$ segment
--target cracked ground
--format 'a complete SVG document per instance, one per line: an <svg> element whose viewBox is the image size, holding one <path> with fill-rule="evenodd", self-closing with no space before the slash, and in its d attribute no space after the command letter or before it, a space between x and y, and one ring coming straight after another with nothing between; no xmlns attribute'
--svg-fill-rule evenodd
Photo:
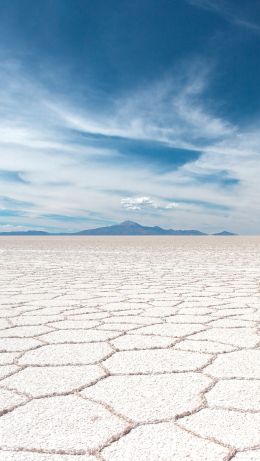
<svg viewBox="0 0 260 461"><path fill-rule="evenodd" d="M258 333L260 313L260 238L236 237L143 237L82 237L36 237L0 238L0 461L229 461L260 461L260 337Z"/></svg>

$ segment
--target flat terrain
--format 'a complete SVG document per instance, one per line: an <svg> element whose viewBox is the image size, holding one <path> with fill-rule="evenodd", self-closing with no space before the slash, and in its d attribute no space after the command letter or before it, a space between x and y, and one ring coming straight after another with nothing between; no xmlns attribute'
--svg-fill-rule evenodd
<svg viewBox="0 0 260 461"><path fill-rule="evenodd" d="M225 461L260 461L260 337L257 330L260 319L260 238L223 237L0 237L0 461Z"/></svg>

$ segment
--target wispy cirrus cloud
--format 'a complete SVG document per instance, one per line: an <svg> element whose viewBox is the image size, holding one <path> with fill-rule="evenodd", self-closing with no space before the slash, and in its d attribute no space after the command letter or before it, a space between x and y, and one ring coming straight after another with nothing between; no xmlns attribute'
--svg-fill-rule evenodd
<svg viewBox="0 0 260 461"><path fill-rule="evenodd" d="M257 196L259 189L256 175L260 170L259 156L260 140L256 123L241 127L218 115L216 109L208 105L206 96L211 76L210 71L198 71L194 63L187 67L185 74L165 77L150 85L127 93L115 98L111 107L104 112L87 110L65 95L59 96L50 88L46 89L32 81L21 68L9 66L8 72L0 71L0 79L4 84L0 93L0 102L4 108L1 113L0 168L5 174L5 181L0 182L0 195L8 197L10 204L5 203L5 210L0 217L0 225L10 224L57 230L67 229L74 230L119 221L137 211L144 223L154 224L156 212L156 225L171 226L173 217L180 227L196 227L209 231L226 227L239 232L250 225L252 229L257 229L260 212ZM29 203L20 207L10 207L12 202ZM185 151L186 156L180 163L181 151ZM147 151L147 156L143 153L144 141ZM23 213L9 212L19 208ZM163 154L165 167L161 168ZM122 196L123 188L128 192Z"/></svg>
<svg viewBox="0 0 260 461"><path fill-rule="evenodd" d="M25 226L17 225L7 224L3 224L5 225L0 225L0 232L9 232L22 231L26 231L27 229L27 227Z"/></svg>
<svg viewBox="0 0 260 461"><path fill-rule="evenodd" d="M189 149L199 148L203 140L216 140L235 133L236 127L229 122L215 115L213 111L205 107L201 98L207 88L210 77L210 72L203 69L210 68L210 62L199 61L191 63L185 70L174 76L168 76L149 86L128 93L115 100L110 112L96 113L89 113L85 110L74 109L66 103L50 103L49 107L63 122L67 127L88 134L134 139L149 140L166 143L174 147L183 147Z"/></svg>
<svg viewBox="0 0 260 461"><path fill-rule="evenodd" d="M216 1L212 0L185 0L190 4L196 7L213 12L220 15L224 18L229 22L237 26L247 29L251 30L253 33L260 34L260 24L256 23L253 18L247 18L244 13L241 9L241 5L238 4L238 2L233 2L230 0L220 0Z"/></svg>

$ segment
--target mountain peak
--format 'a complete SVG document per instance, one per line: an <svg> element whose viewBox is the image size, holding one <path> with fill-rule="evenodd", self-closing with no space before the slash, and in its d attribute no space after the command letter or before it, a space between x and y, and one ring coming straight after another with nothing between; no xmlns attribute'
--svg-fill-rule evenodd
<svg viewBox="0 0 260 461"><path fill-rule="evenodd" d="M212 235L219 236L233 236L237 235L231 232L225 231L224 229L224 231L216 233L215 233Z"/></svg>
<svg viewBox="0 0 260 461"><path fill-rule="evenodd" d="M125 220L127 221L124 221L119 224L120 226L135 227L141 227L140 224L137 223L129 220Z"/></svg>
<svg viewBox="0 0 260 461"><path fill-rule="evenodd" d="M78 232L70 233L47 233L49 232L30 230L32 231L8 232L4 233L0 232L0 235L68 235L116 235L133 235L138 235L142 236L147 235L158 235L156 236L165 235L172 236L176 235L185 236L202 236L206 234L197 230L192 229L186 230L182 230L164 229L158 226L148 227L150 226L144 226L130 220L126 220L119 224L91 229L83 230ZM225 236L236 235L226 231L224 231L213 235Z"/></svg>

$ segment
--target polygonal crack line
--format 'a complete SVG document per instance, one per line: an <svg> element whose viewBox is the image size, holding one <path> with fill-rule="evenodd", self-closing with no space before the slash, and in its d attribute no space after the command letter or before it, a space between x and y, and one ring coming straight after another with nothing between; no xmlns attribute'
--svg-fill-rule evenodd
<svg viewBox="0 0 260 461"><path fill-rule="evenodd" d="M122 316L126 318L133 317L137 315L141 315L142 316L144 315L143 312L138 312L137 314L134 309L132 313L127 312L129 311L128 310L124 310L120 309L122 310L112 311L107 311L103 313L106 314L106 317L99 320L106 320L112 317L120 317ZM142 311L143 310L139 309L137 310ZM88 319L91 320L96 320L94 319ZM85 314L80 314L83 315ZM125 313L126 312L128 313ZM76 314L75 315L76 317Z"/></svg>
<svg viewBox="0 0 260 461"><path fill-rule="evenodd" d="M204 370L204 367L202 367L195 369L176 370L170 371L157 371L159 372L154 371L150 371L144 372L140 371L134 372L113 372L110 370L104 367L108 372L110 377L111 376L148 376L169 375L179 374L194 373L199 373Z"/></svg>
<svg viewBox="0 0 260 461"><path fill-rule="evenodd" d="M21 314L16 314L12 316L10 315L6 316L8 315L1 315L1 311L0 313L0 319L3 320L8 320L6 321L11 322L11 319L17 317L21 316L19 315Z"/></svg>
<svg viewBox="0 0 260 461"><path fill-rule="evenodd" d="M182 339L180 340L187 339L191 340L195 342L198 341L209 342L209 343L213 342L221 345L228 346L232 347L237 349L237 351L241 351L245 350L256 349L257 347L258 346L254 346L250 347L251 346L244 347L240 347L236 345L229 343L217 340L205 339L196 339L188 337L188 336L192 336L198 333L196 332L197 333L193 333ZM231 353L231 351L226 351L228 352L221 352L217 354L222 354ZM206 331L205 329L204 331ZM232 352L234 352L233 350Z"/></svg>
<svg viewBox="0 0 260 461"><path fill-rule="evenodd" d="M102 317L92 317L96 314L101 315L101 312L92 313L90 314L84 312L82 313L77 313L73 314L71 313L64 316L65 318L62 320L70 321L72 320L81 322L82 320L91 321L98 321L103 322L103 321L108 319L109 317L110 316L106 313L102 313ZM76 318L83 315L86 316L90 316L83 319Z"/></svg>
<svg viewBox="0 0 260 461"><path fill-rule="evenodd" d="M241 319L237 319L237 316L238 315L243 315L245 314L234 314L232 315L218 316L204 323L206 324L210 324L219 320L228 320L231 319L232 321L235 316L236 318L235 320L241 320L245 322L250 322L255 324L258 322L254 320ZM250 326L241 325L236 325L238 326L228 326L216 327L219 328L227 329L232 328L256 328L256 325ZM214 324L213 327L214 329Z"/></svg>
<svg viewBox="0 0 260 461"><path fill-rule="evenodd" d="M15 449L5 448L1 448L0 446L0 452L5 453L3 452L10 453L28 453L47 454L62 455L66 455L75 456L75 461L77 456L87 455L87 457L89 453L83 450L75 452L76 451L72 451L54 450L48 451L40 449L28 449L23 447ZM102 459L98 452L97 454L93 455L90 455L98 461L103 461L103 457Z"/></svg>
<svg viewBox="0 0 260 461"><path fill-rule="evenodd" d="M184 312L180 312L180 308L179 310L172 314L168 314L162 317L166 319L170 317L174 317L180 315L186 317L184 316L189 316L193 314L189 313L187 314ZM201 325L206 325L211 322L217 319L214 318L210 320L208 320ZM179 321L177 322L173 322L175 324L186 324L190 322L183 322ZM210 315L212 314L207 314L203 313L205 314L198 314L201 316L205 316ZM201 322L197 322L199 324L201 324ZM167 323L171 323L172 322L167 322ZM195 322L194 322L195 325L197 323Z"/></svg>
<svg viewBox="0 0 260 461"><path fill-rule="evenodd" d="M45 339L38 337L37 340L44 346L45 345L49 345L49 344ZM48 332L51 333L53 332Z"/></svg>
<svg viewBox="0 0 260 461"><path fill-rule="evenodd" d="M231 377L222 377L217 379L220 381L227 381L231 380L242 381L260 381L260 378L254 378L256 377L251 378L243 377L233 376ZM214 378L214 376L205 373L206 376Z"/></svg>
<svg viewBox="0 0 260 461"><path fill-rule="evenodd" d="M106 402L102 400L96 399L92 397L87 397L81 394L79 394L83 399L88 400L101 405L115 415L124 419L135 427L140 425L153 424L158 424L168 422L174 422L186 416L192 415L209 406L205 400L204 395L206 393L214 387L216 383L213 382L208 384L202 391L198 392L197 397L200 401L196 407L191 410L187 410L177 414L171 417L151 419L147 421L136 421L127 417L126 415L118 412L110 405ZM105 379L110 376L117 376L111 373L111 375L105 376L97 381L97 382ZM162 375L166 373L159 373L156 375ZM92 386L93 385L88 385L90 386L85 386L85 388ZM135 376L141 376L139 374Z"/></svg>
<svg viewBox="0 0 260 461"><path fill-rule="evenodd" d="M34 347L31 347L27 349L19 350L1 349L0 348L0 353L19 353L23 355L25 353L38 348L43 346L40 344ZM17 338L20 339L35 339L35 340L40 342L40 340L34 337L32 338ZM3 339L16 339L14 338L0 338Z"/></svg>
<svg viewBox="0 0 260 461"><path fill-rule="evenodd" d="M43 346L47 345L50 346L66 345L73 344L95 344L104 343L108 344L114 351L115 347L109 342L124 336L126 334L124 331L123 333L116 336L110 339L89 340L85 341L84 340L80 341L75 341L71 340L69 341L51 342L43 340L40 340L43 342ZM61 331L71 331L69 330L58 330Z"/></svg>
<svg viewBox="0 0 260 461"><path fill-rule="evenodd" d="M90 454L89 450L67 450L57 449L59 450L51 449L44 449L36 448L16 447L12 448L5 446L1 447L0 446L0 451L3 452L10 452L15 453L19 452L26 453L49 454L68 455L77 456L88 455Z"/></svg>
<svg viewBox="0 0 260 461"><path fill-rule="evenodd" d="M5 379L19 373L21 371L28 366L19 366L19 369L17 370L15 370L5 375L0 378L0 382Z"/></svg>
<svg viewBox="0 0 260 461"><path fill-rule="evenodd" d="M188 347L182 348L180 343L179 342L173 346L178 345L178 347L176 350L180 350L186 352L191 352L201 354L205 353L208 354L213 354L209 352L198 351L194 351L194 349L189 349ZM238 352L244 349L233 347L233 349L232 351L214 352L214 355L219 356L233 352ZM206 341L208 340L204 341L207 342L211 343L211 341ZM195 339L194 342L196 341ZM232 347L231 345L230 347ZM180 346L179 345L180 344Z"/></svg>
<svg viewBox="0 0 260 461"><path fill-rule="evenodd" d="M242 449L244 448L237 449L237 453L243 453L252 452L256 451L260 449L260 444L258 444L251 448L252 447L248 448L246 448Z"/></svg>
<svg viewBox="0 0 260 461"><path fill-rule="evenodd" d="M212 390L219 381L218 379L209 375L205 373L204 374L204 370L194 372L202 376L204 376L210 379L212 381L203 390L198 393L198 395L201 400L201 404L200 409L199 407L197 411L194 410L188 414L180 414L177 418L176 416L176 421L178 418L178 420L184 417L185 416L189 416L192 414L199 412L201 409L209 407L208 402L206 396L207 393Z"/></svg>
<svg viewBox="0 0 260 461"><path fill-rule="evenodd" d="M173 313L164 315L163 318L167 319L166 318L171 316L176 315L178 314L181 308L181 304L183 303L183 301L179 303L178 304L173 306L169 306L169 308L171 308L175 310L175 312ZM155 309L159 306L155 306L151 304L149 304L149 307L145 308L144 307L144 312L145 316L150 317L154 317L151 315L147 315L146 312L148 310ZM180 307L177 309L176 309L179 305Z"/></svg>
<svg viewBox="0 0 260 461"><path fill-rule="evenodd" d="M259 414L260 412L260 410L244 409L232 407L227 406L209 405L208 403L207 408L214 410L227 410L231 412L233 412L245 414Z"/></svg>
<svg viewBox="0 0 260 461"><path fill-rule="evenodd" d="M234 456L234 454L238 452L237 448L229 444L226 444L212 436L207 437L200 434L187 428L182 426L181 421L179 423L179 418L176 422L176 425L181 429L195 436L204 440L210 441L227 448L231 451L232 457ZM259 443L250 447L246 447L247 450L257 449L260 447ZM192 412L188 416L188 417L196 413L199 413L203 408L198 411ZM232 411L237 412L234 410L229 410ZM231 459L233 459L232 458L228 458Z"/></svg>
<svg viewBox="0 0 260 461"><path fill-rule="evenodd" d="M12 406L9 408L4 409L0 411L0 417L4 415L12 412L16 409L18 408L26 405L33 400L35 400L31 397L27 397L29 396L25 394L23 394L26 398L27 400L16 404ZM9 388L8 390L10 390Z"/></svg>
<svg viewBox="0 0 260 461"><path fill-rule="evenodd" d="M100 320L99 324L94 326L81 328L80 327L76 328L60 328L56 326L52 325L54 324L51 325L52 331L43 334L46 334L57 331L63 331L67 330L76 331L84 329L85 331L92 330L97 328L98 329L99 327L104 325L104 322L101 322ZM76 320L79 324L83 321L81 320ZM62 322L64 322L64 320L60 321L56 321L59 322L62 326ZM48 325L48 328L50 328L50 325ZM67 320L71 320L73 319L69 319Z"/></svg>
<svg viewBox="0 0 260 461"><path fill-rule="evenodd" d="M154 319L154 316L152 316L146 315L145 309L143 308L135 309L125 309L124 311L121 307L121 309L117 309L112 311L106 311L108 315L108 319L111 315L116 317L120 316L122 316L126 317L126 318L135 316L137 315L141 317L153 317ZM140 313L136 313L137 310L141 311L141 315ZM129 310L132 312L130 313L129 314ZM126 312L128 313L125 313Z"/></svg>
<svg viewBox="0 0 260 461"><path fill-rule="evenodd" d="M115 351L116 353L121 352L141 351L159 350L172 349L176 344L177 343L173 342L167 346L154 346L147 348L138 347L134 347L130 349L125 349L123 348L119 349L114 346L115 347ZM108 343L112 346L111 347L113 346L110 342ZM193 352L195 351L190 351Z"/></svg>
<svg viewBox="0 0 260 461"><path fill-rule="evenodd" d="M120 315L114 315L114 312L106 319L103 320L107 320L111 318L118 317L124 318L124 320L127 320L128 318L135 317L140 317L141 320L143 317L154 320L154 323L148 323L150 324L142 323L129 323L129 325L136 325L136 328L142 328L159 324L163 324L167 322L166 321L164 317L156 317L152 315L148 315L144 314L145 315L135 314L131 314L125 315L120 313ZM118 322L114 319L113 318L113 322L108 322L104 324L107 325L115 323L128 323L126 322ZM155 320L156 318L156 322ZM158 323L157 321L158 319Z"/></svg>
<svg viewBox="0 0 260 461"><path fill-rule="evenodd" d="M0 368L1 366L10 365L17 365L16 363L17 359L18 361L22 355L23 355L24 351L6 351L0 350L0 353L9 353L14 354L17 356L11 361L13 362L2 364L1 363ZM36 347L38 347L37 345Z"/></svg>
<svg viewBox="0 0 260 461"><path fill-rule="evenodd" d="M90 397L87 397L83 395L79 392L80 393L76 393L77 396L86 401L90 401L91 402L99 405L106 409L106 410L114 416L122 420L126 423L132 427L132 426L138 424L135 422L130 418L129 418L121 413L116 411L113 407L105 402L94 399Z"/></svg>
<svg viewBox="0 0 260 461"><path fill-rule="evenodd" d="M53 320L49 320L47 321L42 322L39 324L29 323L15 324L14 325L13 321L9 328L1 328L0 331L5 330L12 328L23 327L40 326L45 325L49 327L51 327L47 324L52 323L53 323ZM22 318L23 320L23 316L19 315L17 315L17 318L21 319ZM36 315L34 315L35 318L39 317ZM25 318L25 323L26 321L26 316ZM63 321L66 319L64 318L62 321ZM8 318L5 319L8 320ZM32 316L33 318L33 315Z"/></svg>
<svg viewBox="0 0 260 461"><path fill-rule="evenodd" d="M142 309L145 313L146 309L151 309L149 308L154 307L149 300L144 303L143 301L141 302L136 302L133 304L139 304L142 306L137 309ZM129 307L128 311L131 307L132 302L130 298L128 298L125 302L125 306ZM113 309L113 312L117 312L121 310L120 308L116 309ZM147 304L148 307L144 307L143 304L146 304ZM124 304L122 301L122 305Z"/></svg>
<svg viewBox="0 0 260 461"><path fill-rule="evenodd" d="M96 461L104 461L104 459L100 451L96 451L95 454L90 455L94 457L98 460Z"/></svg>
<svg viewBox="0 0 260 461"><path fill-rule="evenodd" d="M146 334L140 333L140 336L147 337L151 337L149 336L156 337L161 337L165 339L172 339L172 343L167 346L157 346L149 347L149 349L140 347L141 348L139 348L135 350L145 351L154 349L158 350L159 349L170 349L175 350L174 347L179 344L183 341L190 338L189 337L190 335L187 335L179 337L161 335L153 334ZM129 351L130 352L134 350L132 349L119 349L115 346L109 343L112 341L117 338L113 338L113 339L106 340L111 347L115 350L115 352ZM196 353L202 355L210 355L214 357L212 358L216 358L220 353L214 353L191 351L193 350L189 351L195 354ZM132 330L129 332L124 332L124 335L129 335L135 337L136 336L138 336L134 334L130 335ZM192 333L191 335L192 335L197 333Z"/></svg>
<svg viewBox="0 0 260 461"><path fill-rule="evenodd" d="M229 319L229 318L233 319L233 317L237 318L239 320L248 320L246 319L240 319L240 317L247 314L248 315L250 315L250 313L248 314L245 308L245 312L237 313L232 313L232 310L236 309L234 308L235 309L227 309L230 310L230 314L224 314L220 311L222 310L216 310L216 314L215 312L212 316L212 320L215 321L219 319ZM251 312L251 314L254 314L256 312Z"/></svg>
<svg viewBox="0 0 260 461"><path fill-rule="evenodd" d="M65 316L66 317L69 315L83 315L80 312L76 314L74 314L70 312L68 314L68 311L71 311L81 309L92 309L82 305L79 305L75 307L76 308L71 307L67 309L62 310L60 313L60 314ZM88 313L89 315L99 313L97 314L104 313L108 313L99 307L97 306L95 306L94 309L98 309L96 311Z"/></svg>
<svg viewBox="0 0 260 461"><path fill-rule="evenodd" d="M241 381L250 381L254 382L256 381L260 381L260 378L255 378L235 377L237 376L229 377L223 377L225 378L220 377L216 377L207 372L207 370L203 370L201 374L209 378L214 381L214 385L205 392L204 393L204 399L205 397L207 403L206 407L213 409L220 409L240 412L243 413L250 413L255 414L260 413L260 410L249 410L251 409L245 410L233 407L225 406L216 406L218 405L213 406L208 404L206 394L212 389L214 388L217 383L225 381L234 381L232 380ZM223 354L218 354L221 355Z"/></svg>
<svg viewBox="0 0 260 461"><path fill-rule="evenodd" d="M30 316L37 317L39 314L42 315L40 311L45 309L49 307L48 306L44 306L44 307L37 308L32 310L28 309L29 310L23 311L20 315L14 316L17 317L24 317L28 316L27 313ZM50 313L47 315L49 316L63 315L64 314L60 311L52 314ZM44 314L46 315L48 314Z"/></svg>
<svg viewBox="0 0 260 461"><path fill-rule="evenodd" d="M213 342L221 345L226 345L232 347L238 347L239 349L243 349L236 345L230 343L222 342L218 340L206 339L198 339L190 337L184 339L188 339L195 342L198 341L207 342L211 342L209 343ZM195 332L194 334L188 335L191 336L192 336L196 334Z"/></svg>
<svg viewBox="0 0 260 461"><path fill-rule="evenodd" d="M114 355L116 353L114 350L112 351L101 359L97 360L93 362L83 363L70 363L70 362L58 364L56 363L52 363L36 364L28 363L21 365L24 367L42 367L40 368L49 367L54 367L73 366L77 366L96 365L100 365L105 361ZM44 346L39 346L41 347L45 346L43 345Z"/></svg>
<svg viewBox="0 0 260 461"><path fill-rule="evenodd" d="M190 339L190 336L192 336L198 333L206 331L208 331L203 329L204 330L194 332L186 335L180 336L169 335L165 335L157 333L142 333L144 332L138 333L138 335L146 337L147 336L167 338L172 338L175 342L174 346L187 339ZM125 333L132 336L136 336L136 333L131 333L134 331L136 331L136 329L132 329ZM162 325L162 323L158 324L161 325ZM148 326L152 326L154 325L150 325ZM203 354L203 353L204 352L200 353ZM142 328L144 327L139 327Z"/></svg>
<svg viewBox="0 0 260 461"><path fill-rule="evenodd" d="M0 335L0 339L4 340L7 339L24 339L24 340L28 339L32 339L41 340L38 338L44 335L55 331L53 327L52 326L48 326L49 329L50 327L50 331L42 333L36 334L38 335L24 336L19 335L13 336L7 336L1 337ZM10 328L6 328L5 331L8 330ZM10 329L15 328L16 328L16 326L11 328ZM31 326L29 325L25 325L25 327L27 326ZM24 327L24 325L21 326Z"/></svg>
<svg viewBox="0 0 260 461"><path fill-rule="evenodd" d="M164 422L171 422L177 426L180 429L194 436L194 437L209 441L228 449L229 451L228 455L222 460L225 461L230 461L234 456L237 452L237 450L229 445L224 444L212 438L208 438L202 437L199 435L195 433L190 430L188 430L179 425L174 419L171 419L163 421L160 420L156 422L142 422L133 424L133 426L126 429L122 434L118 436L114 436L108 443L104 443L98 450L93 451L93 454L97 454L99 450L101 454L102 457L102 451L106 448L110 446L114 443L117 442L125 436L135 429L139 427L143 427L151 425L155 425L160 424Z"/></svg>
<svg viewBox="0 0 260 461"><path fill-rule="evenodd" d="M7 411L0 412L0 416L2 416L2 414L8 413L12 411L20 406L23 406L33 400L38 400L55 397L74 395L81 397L82 397L80 393L82 391L89 387L94 386L94 385L110 376L109 374L108 374L95 379L94 379L90 382L77 387L72 389L68 391L60 392L54 392L40 395L34 396L33 395L28 393L20 392L17 388L8 386L0 386L0 388L14 392L18 395L25 397L29 400L21 404L17 404Z"/></svg>
<svg viewBox="0 0 260 461"><path fill-rule="evenodd" d="M24 367L24 364L19 364L18 361L19 360L28 352L36 350L46 345L44 344L39 344L39 345L27 349L22 351L13 351L20 353L19 357L15 358L13 364L22 367ZM40 341L36 338L34 337L29 339L34 339L38 341Z"/></svg>
<svg viewBox="0 0 260 461"><path fill-rule="evenodd" d="M128 331L127 329L121 330L114 330L117 331L123 331L129 333L133 331L138 331L138 330L147 326L152 327L152 326L161 325L165 323L161 321L159 322L158 320L158 322L147 325L133 324L129 324L130 327ZM98 332L99 330L100 332L99 328L100 326L104 326L108 328L102 328L102 331L111 331L110 327L108 326L118 322L111 323L113 322L109 323L105 323L102 325L97 326L91 328L96 328ZM131 326L131 325L136 325L133 329Z"/></svg>
<svg viewBox="0 0 260 461"><path fill-rule="evenodd" d="M22 397L30 399L34 397L33 396L27 393L20 391L18 390L20 389L13 388L3 385L2 386L0 382L0 389L4 389L5 390L10 391L15 394Z"/></svg>
<svg viewBox="0 0 260 461"><path fill-rule="evenodd" d="M259 311L258 310L256 307L252 306L249 305L251 304L246 304L246 308L249 308L254 310L254 313Z"/></svg>

